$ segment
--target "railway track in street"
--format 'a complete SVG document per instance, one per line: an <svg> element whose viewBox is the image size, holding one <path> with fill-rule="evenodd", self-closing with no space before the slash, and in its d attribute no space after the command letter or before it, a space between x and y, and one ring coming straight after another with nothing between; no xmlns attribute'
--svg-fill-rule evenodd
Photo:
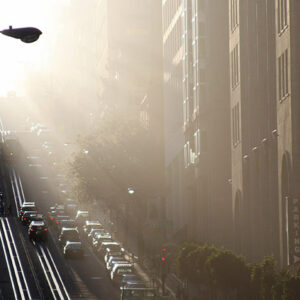
<svg viewBox="0 0 300 300"><path fill-rule="evenodd" d="M59 300L65 299L68 300L72 300L65 286L61 276L57 268L54 260L49 249L46 244L42 243L33 242L34 249L40 263L41 268L45 277L45 281L46 281L50 291L51 291L52 299ZM17 216L22 203L26 201L22 184L20 176L17 173L15 169L11 167L9 172L10 182L12 190L16 211ZM30 295L29 298L24 298L16 297L16 299L31 299ZM21 284L17 285L21 287ZM12 252L10 250L9 254ZM25 290L25 288L22 289Z"/></svg>
<svg viewBox="0 0 300 300"><path fill-rule="evenodd" d="M4 217L1 217L0 224L0 237L5 258L13 291L15 299L20 299L24 300L28 299L32 299L31 295L26 278L22 265L14 237L8 218Z"/></svg>

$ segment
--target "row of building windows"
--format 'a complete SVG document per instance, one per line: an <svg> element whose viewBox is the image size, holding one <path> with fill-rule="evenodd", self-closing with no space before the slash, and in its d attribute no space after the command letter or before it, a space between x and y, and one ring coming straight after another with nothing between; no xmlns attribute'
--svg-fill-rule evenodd
<svg viewBox="0 0 300 300"><path fill-rule="evenodd" d="M186 169L190 164L195 164L198 157L202 154L206 152L207 152L207 134L205 130L203 130L197 129L195 132L191 141L187 141L184 146L184 165Z"/></svg>
<svg viewBox="0 0 300 300"><path fill-rule="evenodd" d="M234 31L236 27L237 27L239 22L238 7L238 0L231 0L230 5L230 21L231 31Z"/></svg>
<svg viewBox="0 0 300 300"><path fill-rule="evenodd" d="M192 113L195 113L200 110L201 107L206 103L207 93L206 89L206 85L204 83L199 85L194 89L193 99L192 97L192 99L188 97L184 99L183 104L183 112L184 124L185 124L189 123L192 118Z"/></svg>
<svg viewBox="0 0 300 300"><path fill-rule="evenodd" d="M239 103L237 103L232 109L232 138L233 146L235 146L239 144L240 140L240 112Z"/></svg>
<svg viewBox="0 0 300 300"><path fill-rule="evenodd" d="M206 101L206 78L203 59L200 65L200 59L205 58L206 54L205 31L205 16L199 14L200 10L204 10L204 0L201 5L200 1L192 0L189 4L188 1L184 1L184 12L182 21L184 34L183 35L184 54L183 59L183 96L184 124L188 123L194 113L199 111L201 104ZM191 13L191 27L188 26L188 13L189 8Z"/></svg>
<svg viewBox="0 0 300 300"><path fill-rule="evenodd" d="M233 89L239 84L239 80L240 74L239 76L240 71L239 62L239 52L238 43L233 50L231 52L231 79L232 89Z"/></svg>
<svg viewBox="0 0 300 300"><path fill-rule="evenodd" d="M278 1L277 3L278 7L277 12L278 33L281 33L287 27L288 23L288 15L287 13L288 9L287 4L288 6L288 1L286 0L276 0Z"/></svg>
<svg viewBox="0 0 300 300"><path fill-rule="evenodd" d="M288 53L288 49L286 49L278 59L278 90L279 100L281 100L285 98L289 93L289 68Z"/></svg>

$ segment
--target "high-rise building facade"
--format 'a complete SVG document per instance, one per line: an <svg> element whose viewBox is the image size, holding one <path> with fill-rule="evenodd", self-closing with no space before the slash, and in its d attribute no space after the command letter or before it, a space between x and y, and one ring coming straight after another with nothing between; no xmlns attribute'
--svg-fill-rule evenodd
<svg viewBox="0 0 300 300"><path fill-rule="evenodd" d="M185 228L185 238L227 246L231 245L231 225L230 144L229 84L228 25L228 1L216 1L194 0L172 1L163 1L164 47L164 88L165 114L166 136L167 202L168 210L176 236L176 229ZM181 126L182 134L178 131Z"/></svg>
<svg viewBox="0 0 300 300"><path fill-rule="evenodd" d="M182 59L184 46L182 36L182 24L183 2L180 0L175 1L167 0L162 2L163 43L163 86L164 108L164 133L165 155L166 181L166 199L167 217L171 222L171 232L178 232L182 231L182 235L178 239L185 239L185 229L187 221L186 216L186 207L183 197L183 147L184 141L182 127L183 114L182 97L183 93L182 74Z"/></svg>
<svg viewBox="0 0 300 300"><path fill-rule="evenodd" d="M280 260L282 266L292 266L300 262L300 188L299 184L300 174L300 105L299 101L300 91L300 38L299 34L300 26L300 2L296 0L276 0L274 14L275 20L275 38L276 44L275 48L276 54L276 95L274 99L277 107L278 165L279 217L280 251Z"/></svg>
<svg viewBox="0 0 300 300"><path fill-rule="evenodd" d="M274 27L275 23L274 14L274 1L246 1L230 0L229 4L230 10L230 63L231 117L232 131L231 138L232 160L232 192L235 236L234 237L236 251L245 255L253 261L261 259L264 255L273 254L278 258L278 212L277 201L278 197L277 190L277 139L274 134L276 130L276 104L274 100L276 93L275 84L275 50Z"/></svg>
<svg viewBox="0 0 300 300"><path fill-rule="evenodd" d="M300 2L296 0L263 0L249 1L229 0L230 40L231 110L232 132L231 136L232 150L232 197L235 233L235 249L254 262L266 255L274 255L282 267L287 266L292 266L300 261L300 226L299 186L297 182L299 178L299 134L300 106L297 100L300 91L299 82L300 77L299 70L300 62L298 52L300 50L299 25Z"/></svg>

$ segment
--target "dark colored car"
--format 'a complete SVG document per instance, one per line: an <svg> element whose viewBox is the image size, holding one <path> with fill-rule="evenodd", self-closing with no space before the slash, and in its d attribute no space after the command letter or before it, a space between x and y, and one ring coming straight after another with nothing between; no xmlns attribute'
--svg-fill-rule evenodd
<svg viewBox="0 0 300 300"><path fill-rule="evenodd" d="M66 258L82 258L84 254L84 249L83 251L82 243L80 242L75 242L67 241L66 244L63 249L63 253Z"/></svg>
<svg viewBox="0 0 300 300"><path fill-rule="evenodd" d="M64 215L65 211L62 209L56 209L58 210L53 210L49 211L47 216L48 220L48 224L51 225L53 225L55 221L56 216L59 215Z"/></svg>
<svg viewBox="0 0 300 300"><path fill-rule="evenodd" d="M41 221L32 221L29 226L28 231L28 233L29 239L37 241L46 241L48 236L48 230L46 225L45 222Z"/></svg>
<svg viewBox="0 0 300 300"><path fill-rule="evenodd" d="M25 211L22 216L21 220L23 224L23 225L27 226L33 221L44 221L43 215L42 214L34 213L31 211Z"/></svg>
<svg viewBox="0 0 300 300"><path fill-rule="evenodd" d="M22 215L23 215L25 211L31 211L35 213L38 213L36 206L34 202L24 202L20 208L19 212L19 216L20 220L22 219Z"/></svg>
<svg viewBox="0 0 300 300"><path fill-rule="evenodd" d="M70 216L62 215L58 215L54 218L53 227L57 232L59 230L61 221L64 220L70 220Z"/></svg>

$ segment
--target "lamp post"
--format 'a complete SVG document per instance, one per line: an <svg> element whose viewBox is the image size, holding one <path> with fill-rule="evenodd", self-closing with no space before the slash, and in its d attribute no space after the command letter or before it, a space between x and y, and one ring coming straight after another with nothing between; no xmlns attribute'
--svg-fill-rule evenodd
<svg viewBox="0 0 300 300"><path fill-rule="evenodd" d="M25 43L31 43L36 41L42 33L40 30L34 27L13 28L11 27L13 26L8 26L10 27L1 31L0 32L1 33L4 35L18 39Z"/></svg>

